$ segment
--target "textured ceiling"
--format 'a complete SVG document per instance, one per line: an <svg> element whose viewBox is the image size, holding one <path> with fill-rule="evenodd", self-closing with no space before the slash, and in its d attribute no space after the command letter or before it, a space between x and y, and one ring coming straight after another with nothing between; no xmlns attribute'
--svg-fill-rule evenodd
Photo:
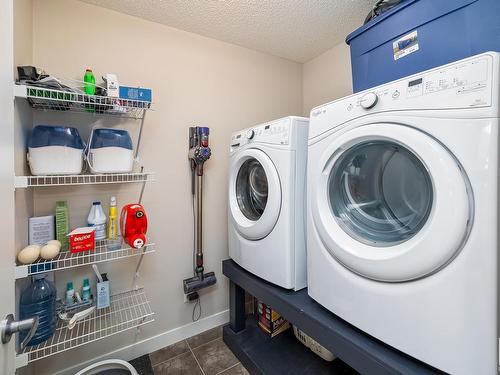
<svg viewBox="0 0 500 375"><path fill-rule="evenodd" d="M359 27L376 0L80 0L82 1L180 29L271 54L299 62L305 62L319 55L335 45L343 42L347 34Z"/></svg>

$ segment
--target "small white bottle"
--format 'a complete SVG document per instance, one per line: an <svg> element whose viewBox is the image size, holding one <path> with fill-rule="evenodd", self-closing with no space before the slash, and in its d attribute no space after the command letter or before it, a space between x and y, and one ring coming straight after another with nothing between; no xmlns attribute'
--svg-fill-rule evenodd
<svg viewBox="0 0 500 375"><path fill-rule="evenodd" d="M106 223L107 219L103 209L100 201L94 201L87 219L88 226L94 227L95 229L94 234L95 232L95 240L104 240L106 237Z"/></svg>

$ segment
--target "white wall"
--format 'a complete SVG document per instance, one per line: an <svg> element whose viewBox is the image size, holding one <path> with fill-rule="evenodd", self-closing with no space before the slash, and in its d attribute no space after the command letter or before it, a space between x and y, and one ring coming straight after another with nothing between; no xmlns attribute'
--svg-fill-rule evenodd
<svg viewBox="0 0 500 375"><path fill-rule="evenodd" d="M2 10L0 14L0 35L2 39L1 45L4 50L0 57L0 84L2 88L0 92L0 107L2 134L0 141L0 193L2 205L2 222L0 228L0 235L2 239L2 251L0 255L0 281L2 285L0 296L2 302L0 306L0 319L4 319L5 315L14 313L14 274L12 264L12 250L15 244L12 234L14 227L15 202L12 188L14 160L14 135L15 117L12 102L13 91L11 82L13 77L13 6L12 2L2 3ZM0 374L9 374L13 372L13 359L15 338L8 344L2 344L0 348Z"/></svg>
<svg viewBox="0 0 500 375"><path fill-rule="evenodd" d="M178 340L186 332L195 333L200 326L182 327L190 323L192 306L183 302L182 280L192 274L192 218L189 174L186 145L189 126L204 125L211 127L211 146L214 154L206 166L204 220L206 270L216 272L218 284L202 295L203 317L216 316L219 321L228 307L228 283L221 273L221 260L227 258L227 224L226 213L228 158L228 143L231 132L265 121L288 115L299 115L303 112L302 91L302 65L271 56L72 0L33 0L32 60L35 65L58 77L81 79L87 66L92 67L96 77L108 72L117 74L122 84L153 88L154 111L147 113L142 145L141 160L148 170L157 172L157 182L147 185L143 202L150 218L149 236L157 244L155 253L145 257L139 283L145 287L156 315L154 323L145 326L138 334L134 331L78 348L36 363L31 367L35 374L50 374L125 346L165 333L149 343L130 348L126 353L129 357L140 355L142 351L168 344L170 340ZM111 195L117 195L120 205L137 200L140 185L117 185L68 188L39 188L34 192L34 211L36 215L52 214L56 200L67 199L70 207L70 223L72 227L83 225L92 201L100 198L106 205ZM94 116L35 112L33 123L65 124L78 127L85 138L94 124L101 124L126 127L133 135L137 135L138 123ZM131 288L136 258L102 265L102 272L108 272L113 293ZM57 272L56 278L59 294L63 294L65 282L72 280L77 288L84 277L95 278L86 267L73 272ZM28 22L25 15L17 23Z"/></svg>
<svg viewBox="0 0 500 375"><path fill-rule="evenodd" d="M154 111L147 114L140 162L149 170L157 172L157 182L147 186L143 202L150 217L149 237L157 244L155 254L144 257L139 284L145 287L156 315L154 323L146 326L138 333L134 331L97 342L36 363L25 370L38 374L50 374L122 348L127 348L114 355L128 359L176 341L227 318L228 298L227 281L221 274L221 260L227 258L226 206L228 161L227 146L231 132L265 121L288 115L309 114L311 108L352 93L349 47L342 43L303 65L72 0L15 0L15 64L33 64L61 78L81 79L86 66L92 67L97 78L104 73L116 73L122 84L151 87L154 94ZM183 303L182 280L191 275L192 247L192 217L189 185L190 181L186 152L188 126L205 125L210 127L213 156L206 166L205 201L205 251L206 269L215 271L219 280L217 285L202 295L203 318L209 317L200 324L190 325L192 306ZM71 227L84 225L91 202L99 198L107 206L110 195L117 195L120 205L135 201L141 188L137 185L38 189L16 195L16 205L23 210L16 222L16 247L20 247L26 235L25 219L32 214L43 215L52 213L57 200L65 199L69 201ZM34 124L48 123L76 126L85 138L94 125L121 126L137 136L138 122L74 114L31 112L23 101L16 101L16 122L21 124L16 133L16 173L25 173L24 145L27 130ZM136 258L99 266L103 272L108 272L114 294L132 287ZM77 288L85 277L94 278L89 269L84 268L69 272L57 272L56 283L62 296L66 281L72 280Z"/></svg>
<svg viewBox="0 0 500 375"><path fill-rule="evenodd" d="M311 60L303 65L303 112L305 116L309 116L310 110L317 106L334 100L352 94L352 85L350 55L349 46L343 43L336 46L317 57Z"/></svg>
<svg viewBox="0 0 500 375"><path fill-rule="evenodd" d="M17 77L17 71L16 67L20 65L32 65L33 57L33 5L32 0L13 0L14 20L13 26L14 36L14 46L13 50L14 54L14 72L13 77ZM25 146L27 137L31 130L33 122L33 115L26 100L16 99L14 103L14 169L15 175L25 175L28 171L26 160L26 151ZM14 194L15 198L15 244L9 254L12 260L18 251L26 245L28 234L28 218L34 215L33 192L31 189L16 189ZM15 300L18 301L20 292L30 284L28 279L16 280L15 286L16 296ZM16 305L15 317L19 316L18 306Z"/></svg>

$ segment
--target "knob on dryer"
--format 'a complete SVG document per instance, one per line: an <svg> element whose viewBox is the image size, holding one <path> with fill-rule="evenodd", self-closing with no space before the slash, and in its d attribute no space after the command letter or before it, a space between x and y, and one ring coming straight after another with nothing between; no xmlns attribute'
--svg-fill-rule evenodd
<svg viewBox="0 0 500 375"><path fill-rule="evenodd" d="M247 131L246 136L248 140L249 138L249 140L254 138L255 134L255 131L251 129Z"/></svg>
<svg viewBox="0 0 500 375"><path fill-rule="evenodd" d="M373 92L369 92L361 97L360 104L362 108L367 109L373 108L377 103L378 101L378 96Z"/></svg>

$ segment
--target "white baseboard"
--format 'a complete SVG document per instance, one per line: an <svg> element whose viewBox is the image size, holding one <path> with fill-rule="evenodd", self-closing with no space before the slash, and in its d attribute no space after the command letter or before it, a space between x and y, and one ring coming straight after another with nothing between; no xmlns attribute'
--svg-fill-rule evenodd
<svg viewBox="0 0 500 375"><path fill-rule="evenodd" d="M225 310L213 315L171 330L116 350L93 359L79 364L58 372L54 375L72 375L87 366L98 361L114 358L115 359L121 359L127 361L155 351L210 329L229 322L229 310Z"/></svg>

